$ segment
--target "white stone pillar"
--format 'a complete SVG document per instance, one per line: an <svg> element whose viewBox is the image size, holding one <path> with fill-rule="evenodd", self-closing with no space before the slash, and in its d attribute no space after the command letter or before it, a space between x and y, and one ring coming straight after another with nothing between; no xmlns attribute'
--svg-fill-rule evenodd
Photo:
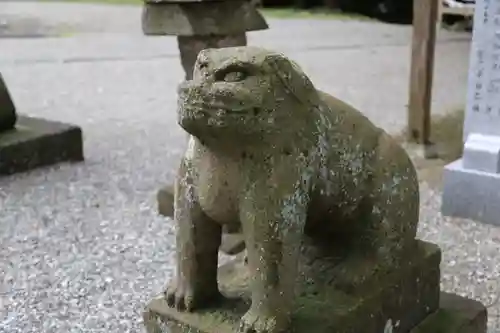
<svg viewBox="0 0 500 333"><path fill-rule="evenodd" d="M470 61L467 99L464 128L464 152L462 158L446 166L444 172L444 182L442 206L443 215L467 218L490 224L500 225L500 0L477 0L474 21L474 27Z"/></svg>

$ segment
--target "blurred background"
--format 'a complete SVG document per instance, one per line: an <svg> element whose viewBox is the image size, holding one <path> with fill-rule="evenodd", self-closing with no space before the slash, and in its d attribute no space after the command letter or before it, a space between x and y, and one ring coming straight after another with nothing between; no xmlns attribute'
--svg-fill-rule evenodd
<svg viewBox="0 0 500 333"><path fill-rule="evenodd" d="M279 8L294 7L298 9L314 9L323 8L345 12L355 13L367 16L391 23L411 24L413 11L413 0L258 0L261 6L269 8ZM474 6L476 0L443 0L444 7L455 8ZM463 16L459 15L446 15L443 19L443 23L450 25L464 20Z"/></svg>

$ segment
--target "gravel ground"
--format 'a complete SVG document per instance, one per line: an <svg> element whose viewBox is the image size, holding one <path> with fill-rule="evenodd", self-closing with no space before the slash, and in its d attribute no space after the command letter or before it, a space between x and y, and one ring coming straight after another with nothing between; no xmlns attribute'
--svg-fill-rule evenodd
<svg viewBox="0 0 500 333"><path fill-rule="evenodd" d="M160 291L172 273L175 243L173 221L156 216L155 193L161 184L172 180L176 163L183 150L184 135L175 122L175 85L183 78L174 38L148 38L141 36L138 24L139 9L134 7L15 3L0 3L3 14L37 18L53 25L71 23L76 34L68 38L24 39L1 39L0 69L8 83L20 113L78 124L84 129L86 162L72 165L65 164L11 177L0 178L0 271L4 274L0 282L0 333L99 332L142 332L141 311L148 299ZM332 92L364 110L377 123L393 133L403 126L407 90L408 60L411 31L406 27L397 27L371 23L300 20L270 20L272 30L250 34L250 42L282 50L301 63L319 87ZM444 218L439 214L441 192L422 183L421 238L440 244L443 250L443 288L490 304L498 294L500 229L464 220ZM465 35L442 32L438 48L435 103L437 112L463 102L469 46ZM490 332L500 332L499 305L490 310ZM304 43L292 43L286 32L302 39Z"/></svg>

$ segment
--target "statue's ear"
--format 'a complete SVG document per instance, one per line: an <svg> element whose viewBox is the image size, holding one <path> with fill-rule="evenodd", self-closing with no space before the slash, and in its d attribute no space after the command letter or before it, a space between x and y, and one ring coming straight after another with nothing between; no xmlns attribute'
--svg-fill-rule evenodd
<svg viewBox="0 0 500 333"><path fill-rule="evenodd" d="M306 105L309 101L311 91L316 91L311 81L303 71L298 64L281 54L277 53L275 54L269 55L265 58L265 62L273 73L278 79L288 93L292 95Z"/></svg>
<svg viewBox="0 0 500 333"><path fill-rule="evenodd" d="M196 80L201 79L209 73L211 64L215 63L216 64L220 62L220 58L221 54L220 49L214 48L207 48L200 51L197 56L196 59L193 70L194 70L193 75L193 79Z"/></svg>

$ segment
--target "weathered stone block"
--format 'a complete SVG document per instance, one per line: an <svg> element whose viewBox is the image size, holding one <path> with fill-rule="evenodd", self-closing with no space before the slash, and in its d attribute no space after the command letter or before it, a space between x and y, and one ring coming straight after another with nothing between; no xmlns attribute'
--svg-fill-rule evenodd
<svg viewBox="0 0 500 333"><path fill-rule="evenodd" d="M453 294L443 293L440 294L440 302L439 309L430 315L422 322L407 333L487 333L487 309L479 302ZM150 325L148 333L183 333L187 332L192 333L197 333L201 331L194 329L190 330L183 325L173 324L169 332L166 323L161 321L161 317L158 313L154 312L154 308L163 308L165 305L163 300L158 299L153 301L149 312L145 312L144 316L146 323ZM339 331L333 330L328 333L336 333ZM315 333L314 328L309 331ZM391 321L388 326L395 323Z"/></svg>
<svg viewBox="0 0 500 333"><path fill-rule="evenodd" d="M439 308L439 287L440 273L439 266L441 255L439 248L435 245L419 241L411 256L394 271L382 271L365 280L353 290L343 290L328 279L330 272L328 268L324 271L323 279L309 279L310 267L305 267L305 260L301 260L301 275L297 282L297 298L293 320L294 333L382 333L386 326L392 324L394 333L407 332ZM249 279L245 265L239 260L221 267L219 271L219 281L220 289L226 297L216 307L190 313L181 313L168 307L163 297L156 298L149 304L144 314L145 323L148 333L236 333L239 319L249 307L248 283Z"/></svg>
<svg viewBox="0 0 500 333"><path fill-rule="evenodd" d="M500 187L500 173L491 173L464 168L463 159L460 159L445 166L443 176L443 193L441 211L443 215L456 217L473 219L480 222L500 226Z"/></svg>
<svg viewBox="0 0 500 333"><path fill-rule="evenodd" d="M46 166L66 161L80 161L84 160L82 131L79 127L42 119L29 117L20 116L15 128L6 132L0 133L0 175L8 175L19 172L27 171L37 167Z"/></svg>
<svg viewBox="0 0 500 333"><path fill-rule="evenodd" d="M440 306L438 310L427 318L409 333L487 333L487 310L485 306L479 302L453 294L446 293L442 293L440 299Z"/></svg>
<svg viewBox="0 0 500 333"><path fill-rule="evenodd" d="M484 172L496 174L500 174L500 136L485 135L477 133L471 133L468 138L464 146L463 161L464 168Z"/></svg>
<svg viewBox="0 0 500 333"><path fill-rule="evenodd" d="M269 28L267 24L262 16L252 4L245 0L236 0L234 1L182 2L173 3L164 2L156 3L145 3L143 8L142 19L142 25L143 33L147 35L169 35L186 36L201 35L205 36L212 35L231 35L243 33L247 31L262 30Z"/></svg>

